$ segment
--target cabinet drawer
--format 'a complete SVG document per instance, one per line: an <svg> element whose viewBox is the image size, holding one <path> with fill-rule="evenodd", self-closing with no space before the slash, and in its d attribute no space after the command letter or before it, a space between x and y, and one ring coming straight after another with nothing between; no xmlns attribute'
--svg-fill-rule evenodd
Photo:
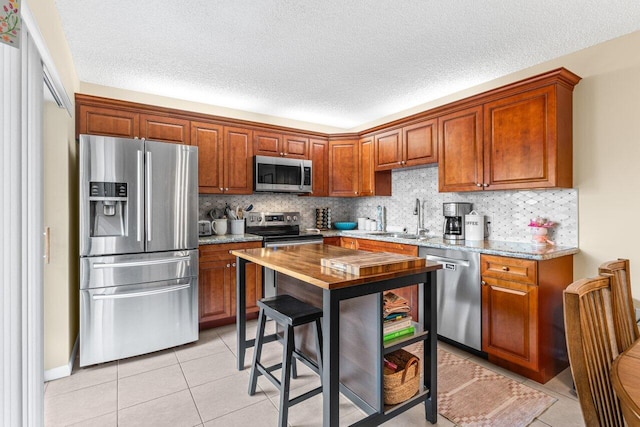
<svg viewBox="0 0 640 427"><path fill-rule="evenodd" d="M481 274L482 278L491 277L498 279L524 283L532 285L537 285L537 262L532 260L486 255L481 255Z"/></svg>
<svg viewBox="0 0 640 427"><path fill-rule="evenodd" d="M258 248L262 247L262 242L248 242L244 243L218 244L199 246L199 252L200 262L217 261L235 261L235 257L230 252L233 250L241 249Z"/></svg>
<svg viewBox="0 0 640 427"><path fill-rule="evenodd" d="M398 243L389 242L385 242L363 239L358 239L357 248L360 250L380 252L387 252L408 255L417 256L417 246Z"/></svg>

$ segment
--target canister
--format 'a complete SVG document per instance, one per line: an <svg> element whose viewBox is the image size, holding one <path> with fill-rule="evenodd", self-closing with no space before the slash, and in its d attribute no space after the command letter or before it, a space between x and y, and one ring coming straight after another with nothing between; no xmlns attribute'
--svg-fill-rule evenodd
<svg viewBox="0 0 640 427"><path fill-rule="evenodd" d="M484 215L480 215L475 209L465 216L465 240L484 240L484 228L485 230L484 222L485 220Z"/></svg>

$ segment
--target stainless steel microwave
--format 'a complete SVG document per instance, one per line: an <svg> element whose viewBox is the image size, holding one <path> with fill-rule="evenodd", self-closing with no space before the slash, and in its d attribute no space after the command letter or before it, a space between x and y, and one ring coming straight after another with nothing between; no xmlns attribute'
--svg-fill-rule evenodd
<svg viewBox="0 0 640 427"><path fill-rule="evenodd" d="M259 192L284 192L307 193L312 191L312 161L308 160L263 156L254 156L254 191Z"/></svg>

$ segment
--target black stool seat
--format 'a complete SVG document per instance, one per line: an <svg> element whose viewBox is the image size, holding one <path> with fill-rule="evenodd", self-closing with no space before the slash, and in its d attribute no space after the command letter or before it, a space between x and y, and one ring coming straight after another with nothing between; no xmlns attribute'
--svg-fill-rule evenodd
<svg viewBox="0 0 640 427"><path fill-rule="evenodd" d="M289 398L289 393L294 357L309 367L322 378L322 335L321 326L322 310L301 301L287 294L259 300L257 304L260 309L258 320L255 349L250 376L249 395L253 395L256 389L258 376L263 375L279 389L280 393L279 422L279 427L287 427L288 408L322 392L322 386L318 387L292 399ZM260 361L264 339L265 323L267 317L271 318L284 329L283 340L283 358L281 363L267 367L263 366ZM312 360L305 354L295 348L294 327L306 324L315 322L316 341L315 339L317 363ZM277 379L272 373L272 371L282 368L281 379Z"/></svg>
<svg viewBox="0 0 640 427"><path fill-rule="evenodd" d="M282 325L289 325L296 326L312 322L322 317L322 310L301 301L287 294L263 299L257 302L258 307L265 310L266 315Z"/></svg>

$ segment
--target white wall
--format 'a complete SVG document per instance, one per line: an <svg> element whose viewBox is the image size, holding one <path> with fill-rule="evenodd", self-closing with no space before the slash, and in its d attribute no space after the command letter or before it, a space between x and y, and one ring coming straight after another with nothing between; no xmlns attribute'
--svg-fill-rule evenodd
<svg viewBox="0 0 640 427"><path fill-rule="evenodd" d="M78 331L78 310L77 306L78 292L77 211L77 197L75 125L75 117L71 116L64 110L47 103L44 108L43 121L44 167L44 226L50 228L51 254L51 263L44 266L44 362L45 376L49 372L63 372L68 367L72 350ZM28 5L36 21L68 96L72 100L79 85L72 59L53 0L28 0Z"/></svg>

